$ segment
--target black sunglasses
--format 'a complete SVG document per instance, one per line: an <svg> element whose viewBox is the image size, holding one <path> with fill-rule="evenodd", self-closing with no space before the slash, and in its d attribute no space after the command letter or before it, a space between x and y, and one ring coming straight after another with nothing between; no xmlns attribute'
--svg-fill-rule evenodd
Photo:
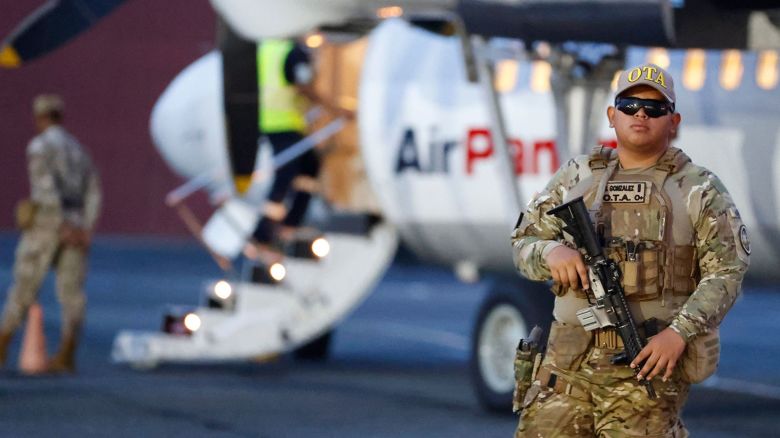
<svg viewBox="0 0 780 438"><path fill-rule="evenodd" d="M661 100L647 99L643 99L631 97L618 97L615 101L615 108L628 115L635 115L640 109L644 108L645 113L648 117L653 118L661 117L669 113L674 113L674 104Z"/></svg>

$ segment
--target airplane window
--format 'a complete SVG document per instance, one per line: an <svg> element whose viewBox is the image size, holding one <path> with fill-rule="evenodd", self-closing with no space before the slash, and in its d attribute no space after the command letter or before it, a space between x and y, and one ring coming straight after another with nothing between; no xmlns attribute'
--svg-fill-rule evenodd
<svg viewBox="0 0 780 438"><path fill-rule="evenodd" d="M668 69L670 64L670 59L666 49L662 48L653 48L648 51L647 56L647 62L655 64L661 67L661 68Z"/></svg>
<svg viewBox="0 0 780 438"><path fill-rule="evenodd" d="M518 76L518 63L516 60L509 59L505 60L502 60L497 63L494 84L495 89L499 92L503 93L512 91L515 88Z"/></svg>
<svg viewBox="0 0 780 438"><path fill-rule="evenodd" d="M318 32L308 35L305 40L305 44L310 48L314 49L319 48L323 44L325 40L324 36L321 33Z"/></svg>
<svg viewBox="0 0 780 438"><path fill-rule="evenodd" d="M545 42L535 42L534 45L534 49L539 57L543 59L549 58L551 51L551 47L549 43Z"/></svg>
<svg viewBox="0 0 780 438"><path fill-rule="evenodd" d="M399 6L388 6L386 7L382 7L377 10L376 14L378 18L383 19L399 17L403 15L403 8Z"/></svg>
<svg viewBox="0 0 780 438"><path fill-rule="evenodd" d="M534 61L532 65L531 84L531 89L535 92L546 92L550 91L550 80L552 68L548 62L544 61Z"/></svg>
<svg viewBox="0 0 780 438"><path fill-rule="evenodd" d="M756 79L757 83L762 89L769 90L775 88L778 82L778 53L773 50L767 50L760 53L756 73Z"/></svg>
<svg viewBox="0 0 780 438"><path fill-rule="evenodd" d="M727 50L722 53L720 72L720 83L723 88L727 90L735 90L740 84L744 69L742 62L741 53L737 50Z"/></svg>
<svg viewBox="0 0 780 438"><path fill-rule="evenodd" d="M706 77L706 54L704 50L700 49L693 49L686 52L685 62L683 72L683 84L688 90L697 91L703 87Z"/></svg>

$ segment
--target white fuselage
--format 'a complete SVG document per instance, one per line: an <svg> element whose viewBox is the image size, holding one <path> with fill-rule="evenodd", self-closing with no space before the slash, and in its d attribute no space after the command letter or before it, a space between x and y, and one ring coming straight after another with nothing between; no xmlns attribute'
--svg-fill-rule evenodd
<svg viewBox="0 0 780 438"><path fill-rule="evenodd" d="M367 173L385 217L397 226L406 245L426 259L450 265L465 261L482 268L512 270L509 237L515 219L531 196L543 187L569 152L556 146L553 97L542 76L544 63L518 62L513 87L502 93L500 101L514 156L512 160L520 202L508 195L511 185L501 176L484 97L478 85L467 82L459 41L453 37L440 37L399 21L387 21L372 32L362 73L359 101L360 140ZM749 230L753 248L751 274L776 278L780 273L775 269L780 255L780 233L777 216L780 212L780 90L776 87L765 90L755 84L757 53L742 52L741 86L726 91L719 80L721 52L707 52L706 77L701 89L690 90L683 79L686 51L670 51L669 71L677 80L678 110L683 116L682 129L676 143L698 163L715 172L727 186ZM221 72L219 57L211 53L180 74L156 104L151 123L155 143L170 166L189 179L213 167L220 176L229 174L221 101ZM644 62L648 50L631 49L628 64ZM604 118L599 140L614 141L614 135ZM212 187L212 191L230 190L226 177L221 187Z"/></svg>
<svg viewBox="0 0 780 438"><path fill-rule="evenodd" d="M385 23L372 33L363 70L360 100L361 143L368 173L385 214L398 226L404 242L416 252L440 263L470 262L485 268L511 269L510 235L515 219L533 194L542 190L569 150L555 146L555 115L552 93L537 83L537 64L519 62L513 87L502 94L500 99L511 148L515 153L513 165L521 200L512 204L508 185L500 178L499 163L489 132L489 112L479 85L467 81L459 40L438 36L398 21ZM762 90L755 85L756 53L742 52L742 84L733 90L724 90L719 82L720 52L708 52L705 84L697 92L688 89L683 79L684 51L671 51L669 71L677 80L678 109L684 120L676 145L686 151L695 162L715 172L727 186L750 232L753 249L752 274L776 277L780 238L777 215L780 211L780 130L780 89ZM631 49L627 63L631 65L646 61L647 49ZM603 141L615 141L605 115L599 138Z"/></svg>

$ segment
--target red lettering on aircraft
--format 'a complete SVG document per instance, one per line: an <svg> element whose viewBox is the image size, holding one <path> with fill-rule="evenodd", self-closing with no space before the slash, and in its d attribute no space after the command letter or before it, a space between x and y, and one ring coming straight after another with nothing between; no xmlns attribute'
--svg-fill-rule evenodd
<svg viewBox="0 0 780 438"><path fill-rule="evenodd" d="M617 140L615 139L612 139L608 140L602 140L598 142L598 143L603 145L607 147L614 148L612 149L617 148Z"/></svg>
<svg viewBox="0 0 780 438"><path fill-rule="evenodd" d="M528 174L554 173L560 167L560 160L554 140L548 139L541 139L529 144L517 138L509 138L508 142L515 175ZM454 140L434 142L429 145L430 159L426 166L421 161L413 129L409 128L405 132L397 157L395 169L396 173L412 170L427 173L448 172L448 165L451 150L460 144ZM465 144L466 174L473 175L476 167L480 161L492 158L495 150L495 144L490 130L486 128L472 128L467 131ZM618 142L614 139L599 141L605 146L615 148Z"/></svg>
<svg viewBox="0 0 780 438"><path fill-rule="evenodd" d="M534 143L533 150L532 173L536 174L540 173L539 165L542 153L545 153L549 156L551 173L554 173L560 166L557 150L553 141L542 141Z"/></svg>
<svg viewBox="0 0 780 438"><path fill-rule="evenodd" d="M514 171L516 175L522 174L524 171L524 154L523 152L524 146L522 141L518 139L510 139L509 142L512 148L512 152L514 157Z"/></svg>
<svg viewBox="0 0 780 438"><path fill-rule="evenodd" d="M492 156L494 150L491 132L487 129L470 129L468 132L466 144L466 173L470 175L473 173L473 166L477 159L484 159Z"/></svg>
<svg viewBox="0 0 780 438"><path fill-rule="evenodd" d="M537 174L543 171L540 167L540 161L543 156L547 156L549 165L548 172L553 173L557 170L560 164L555 142L551 140L540 140L528 145L519 139L511 138L508 141L513 158L514 173L518 175L526 173ZM473 174L475 166L479 161L492 157L495 148L490 130L483 128L472 128L467 132L466 149L466 173L469 175ZM530 163L526 162L530 155Z"/></svg>

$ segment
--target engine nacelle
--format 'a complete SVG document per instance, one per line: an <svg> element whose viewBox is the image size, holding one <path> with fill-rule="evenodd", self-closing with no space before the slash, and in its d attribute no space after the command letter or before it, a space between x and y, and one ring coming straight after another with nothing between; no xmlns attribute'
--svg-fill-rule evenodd
<svg viewBox="0 0 780 438"><path fill-rule="evenodd" d="M228 177L230 173L229 161L227 151L222 98L222 62L220 52L214 51L202 57L186 68L175 78L162 94L153 108L150 120L150 131L154 143L166 163L178 174L187 179L191 179L203 175L212 181L208 188L211 193L233 190Z"/></svg>

